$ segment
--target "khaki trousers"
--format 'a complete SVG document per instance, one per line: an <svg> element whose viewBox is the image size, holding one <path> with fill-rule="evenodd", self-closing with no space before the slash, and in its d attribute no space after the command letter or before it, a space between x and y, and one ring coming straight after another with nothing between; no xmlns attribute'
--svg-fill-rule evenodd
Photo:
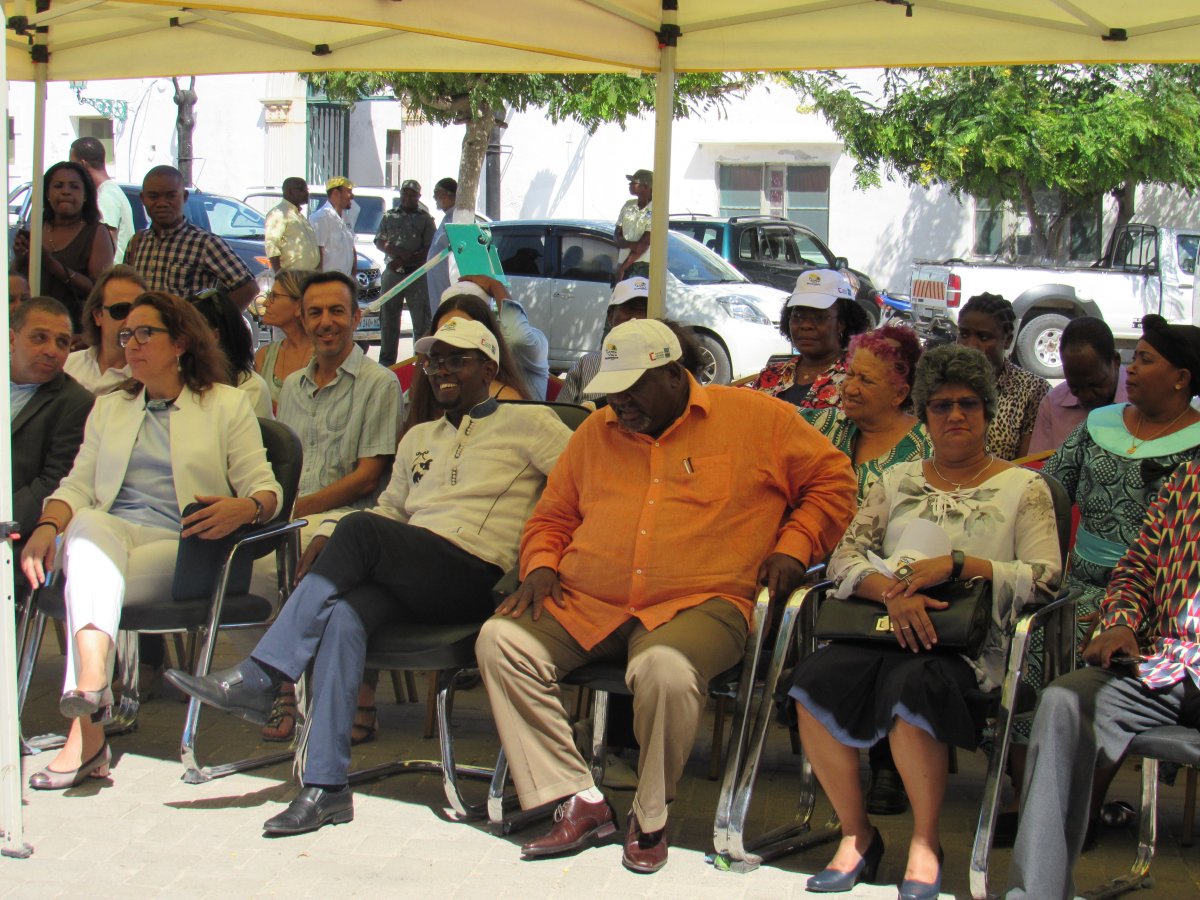
<svg viewBox="0 0 1200 900"><path fill-rule="evenodd" d="M639 782L632 809L643 832L657 831L667 824L667 809L692 748L711 679L735 664L744 652L748 624L739 610L730 602L715 597L681 613L652 632L632 618L590 650L584 650L553 616L546 612L535 622L529 614L517 619L494 617L485 623L476 646L477 658L522 808L528 809L560 799L595 786L589 768L576 749L558 683L564 675L588 662L627 658L626 683L633 695L634 731L640 745Z"/></svg>

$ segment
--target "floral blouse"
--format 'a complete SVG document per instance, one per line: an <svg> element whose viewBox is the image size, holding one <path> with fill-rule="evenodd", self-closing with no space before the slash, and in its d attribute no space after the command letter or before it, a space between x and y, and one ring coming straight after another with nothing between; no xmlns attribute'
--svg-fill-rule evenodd
<svg viewBox="0 0 1200 900"><path fill-rule="evenodd" d="M797 407L803 409L841 408L840 385L846 376L846 356L844 354L814 380L807 394ZM789 359L767 365L747 387L777 397L796 385L795 377L799 361L798 355Z"/></svg>
<svg viewBox="0 0 1200 900"><path fill-rule="evenodd" d="M859 432L857 425L843 414L840 409L829 408L820 410L798 410L803 417L851 459L858 482L857 502L861 505L871 488L885 469L898 463L931 457L933 448L924 425L918 420L906 435L888 452L876 458L859 463L854 463L855 445Z"/></svg>
<svg viewBox="0 0 1200 900"><path fill-rule="evenodd" d="M869 550L885 558L902 549L896 545L906 526L918 518L938 524L949 536L952 547L970 556L991 559L993 570L992 626L979 659L966 659L984 690L999 686L1005 671L1009 635L1020 609L1037 595L1052 596L1061 576L1060 550L1052 496L1040 474L1019 467L1007 468L981 484L958 491L944 491L927 484L920 459L886 468L871 490L829 561L828 576L837 583L837 597L851 596L865 577L876 571L866 556Z"/></svg>

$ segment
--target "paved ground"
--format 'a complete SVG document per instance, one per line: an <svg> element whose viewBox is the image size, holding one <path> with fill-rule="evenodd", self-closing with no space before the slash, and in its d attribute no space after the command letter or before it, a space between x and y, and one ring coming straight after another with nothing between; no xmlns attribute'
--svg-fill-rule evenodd
<svg viewBox="0 0 1200 900"><path fill-rule="evenodd" d="M0 859L0 897L269 897L400 896L420 898L527 898L533 896L737 898L787 898L804 894L804 876L821 868L830 851L823 847L777 861L745 875L715 871L708 863L717 784L706 779L707 757L703 733L672 813L673 836L669 865L656 876L636 876L621 869L619 844L595 848L569 859L521 863L517 846L529 833L497 838L484 826L450 820L437 775L403 775L357 787L354 822L305 836L272 840L261 837L260 825L294 794L288 767L281 765L197 786L181 783L177 746L185 705L169 697L143 705L139 732L113 740L116 759L111 781L97 781L63 793L25 792L25 835L36 851L28 860ZM967 897L967 865L982 786L982 756L960 756L960 773L953 775L943 821L947 863L943 896ZM1183 798L1181 786L1163 789L1154 897L1194 897L1200 893L1200 851L1179 847ZM355 755L355 765L372 765L405 755L436 756L436 741L421 738L422 705L391 705L390 687L381 688L381 737ZM751 830L774 826L790 818L796 801L797 767L782 729L771 735L769 771L760 784ZM494 761L496 742L481 687L461 694L455 716L461 760L483 764ZM62 727L56 710L62 660L50 636L29 699L25 733L38 734ZM201 751L205 760L226 760L264 749L249 726L207 712L202 719ZM1131 830L1111 831L1081 863L1077 878L1088 886L1114 876L1132 860L1135 844ZM892 898L902 872L909 817L879 818L889 848L880 873L882 886L861 886L846 896ZM1137 773L1128 767L1111 795L1136 802ZM992 879L1002 881L1009 853L997 850ZM44 754L23 760L26 776L50 761ZM623 819L630 795L609 791ZM468 784L481 797L483 784Z"/></svg>

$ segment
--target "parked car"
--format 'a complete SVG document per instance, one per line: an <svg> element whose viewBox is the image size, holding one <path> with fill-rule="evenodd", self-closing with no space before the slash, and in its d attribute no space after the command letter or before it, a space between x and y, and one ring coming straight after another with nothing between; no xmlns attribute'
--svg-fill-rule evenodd
<svg viewBox="0 0 1200 900"><path fill-rule="evenodd" d="M1141 319L1147 314L1156 313L1176 324L1200 323L1200 309L1195 306L1195 269L1200 247L1200 228L1172 228L1132 222L1115 230L1103 257L1088 267L1036 265L1010 265L954 259L936 262L917 260L911 265L909 279L913 320L924 337L936 329L955 334L960 306L967 298L986 291L1003 295L1012 302L1018 320L1014 339L1016 360L1025 368L1045 378L1062 378L1059 342L1064 327L1073 318L1083 315L1100 317L1109 325L1119 346L1128 350L1141 335Z"/></svg>
<svg viewBox="0 0 1200 900"><path fill-rule="evenodd" d="M533 324L548 336L551 369L563 372L583 355L600 346L617 257L612 222L581 220L524 220L493 222L489 227L513 296L524 306ZM693 327L708 361L703 380L722 383L758 372L772 354L790 352L790 347L778 329L777 318L786 294L774 288L752 283L713 252L682 234L669 235L665 310L667 317Z"/></svg>
<svg viewBox="0 0 1200 900"><path fill-rule="evenodd" d="M189 222L222 238L255 275L262 295L270 287L269 264L263 247L265 218L250 206L233 198L191 188L185 203L184 214ZM358 301L361 307L375 299L381 291L380 269L364 254L358 253ZM130 203L133 214L135 231L141 231L150 226L140 197L141 185L122 183L121 187ZM365 312L355 339L368 343L379 343L379 320L377 314ZM31 192L26 182L10 195L10 216L14 202L20 202L18 219L21 224L28 222ZM14 201L15 192L24 190L23 196Z"/></svg>
<svg viewBox="0 0 1200 900"><path fill-rule="evenodd" d="M835 255L811 229L784 218L759 215L727 217L682 214L669 216L669 229L688 235L725 259L751 281L772 286L790 293L795 288L797 276L809 268L831 268L845 271L857 285L857 301L867 314L873 327L879 324L882 310L879 296L871 278L864 273L850 268L846 259Z"/></svg>

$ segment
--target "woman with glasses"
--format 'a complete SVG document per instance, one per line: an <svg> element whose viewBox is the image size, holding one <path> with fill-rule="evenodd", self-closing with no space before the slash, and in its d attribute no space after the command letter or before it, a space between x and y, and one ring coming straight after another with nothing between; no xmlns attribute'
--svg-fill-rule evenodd
<svg viewBox="0 0 1200 900"><path fill-rule="evenodd" d="M272 286L266 297L261 323L282 332L282 338L257 349L253 368L267 381L273 410L277 409L282 386L288 375L308 366L313 354L313 342L303 327L301 299L305 282L312 273L300 270L283 270L275 274Z"/></svg>
<svg viewBox="0 0 1200 900"><path fill-rule="evenodd" d="M268 385L262 376L255 371L253 338L248 323L223 289L214 287L188 298L210 326L226 363L227 375L224 381L247 393L256 416L273 419L274 411Z"/></svg>
<svg viewBox="0 0 1200 900"><path fill-rule="evenodd" d="M82 316L82 330L89 347L70 353L65 365L65 372L83 386L97 395L107 394L131 377L124 350L117 338L135 299L146 290L146 285L138 272L132 267L118 264L111 267L98 278L84 305Z"/></svg>
<svg viewBox="0 0 1200 900"><path fill-rule="evenodd" d="M791 342L797 354L784 361L768 364L748 386L791 403L802 409L821 409L840 406L841 398L838 388L846 376L846 350L852 337L869 329L870 323L866 314L855 302L855 287L846 273L827 269L812 269L798 276L795 290L785 303L781 315L780 330Z"/></svg>
<svg viewBox="0 0 1200 900"><path fill-rule="evenodd" d="M114 263L115 245L110 231L101 224L95 185L81 165L66 161L53 164L45 173L42 236L42 275L41 294L60 300L70 312L74 332L78 334L82 331L84 301L103 272ZM27 276L29 267L30 237L28 230L21 230L15 237L13 243L14 271Z"/></svg>
<svg viewBox="0 0 1200 900"><path fill-rule="evenodd" d="M244 525L269 521L277 512L282 492L268 464L258 425L245 394L224 383L225 367L209 326L191 305L167 293L148 292L137 297L119 335L133 377L124 389L99 398L87 423L83 443L70 473L46 502L22 554L22 569L33 584L42 584L54 569L62 568L67 616L67 663L60 712L72 722L67 742L47 768L31 777L32 789L59 790L80 784L90 777L107 777L110 755L102 724L111 708L114 641L123 606L154 602L170 595L179 537L217 540ZM182 509L199 500L205 507L184 517Z"/></svg>
<svg viewBox="0 0 1200 900"><path fill-rule="evenodd" d="M1008 356L1015 332L1016 314L1011 303L1000 295L984 293L971 297L963 306L958 317L958 344L981 351L992 366L996 382L997 398L996 414L989 428L987 447L989 451L1002 459L1011 460L1027 456L1039 406L1051 387L1046 380L1016 365Z"/></svg>
<svg viewBox="0 0 1200 900"><path fill-rule="evenodd" d="M986 433L997 404L991 365L979 352L949 344L926 352L917 365L913 394L915 412L926 427L933 446L932 457L889 466L875 483L827 565L839 597L855 595L875 602L889 614L895 645L833 642L800 662L789 694L796 702L801 741L841 823L843 838L828 867L808 880L809 892L848 892L858 881L873 881L884 851L882 837L869 821L859 776L859 750L887 737L912 807L913 825L899 897L936 899L941 879L939 816L946 783L949 744L975 749L984 725L964 699L970 691L997 686L1003 677L1009 630L1016 613L1031 599L1052 594L1062 568L1051 492L1039 474L1013 466L985 450ZM921 591L951 579L987 578L992 588L992 623L979 657L933 652L938 638L926 610L944 606ZM867 554L889 559L911 548L901 543L907 528L937 525L948 539L951 553L914 560L891 576L879 573Z"/></svg>

